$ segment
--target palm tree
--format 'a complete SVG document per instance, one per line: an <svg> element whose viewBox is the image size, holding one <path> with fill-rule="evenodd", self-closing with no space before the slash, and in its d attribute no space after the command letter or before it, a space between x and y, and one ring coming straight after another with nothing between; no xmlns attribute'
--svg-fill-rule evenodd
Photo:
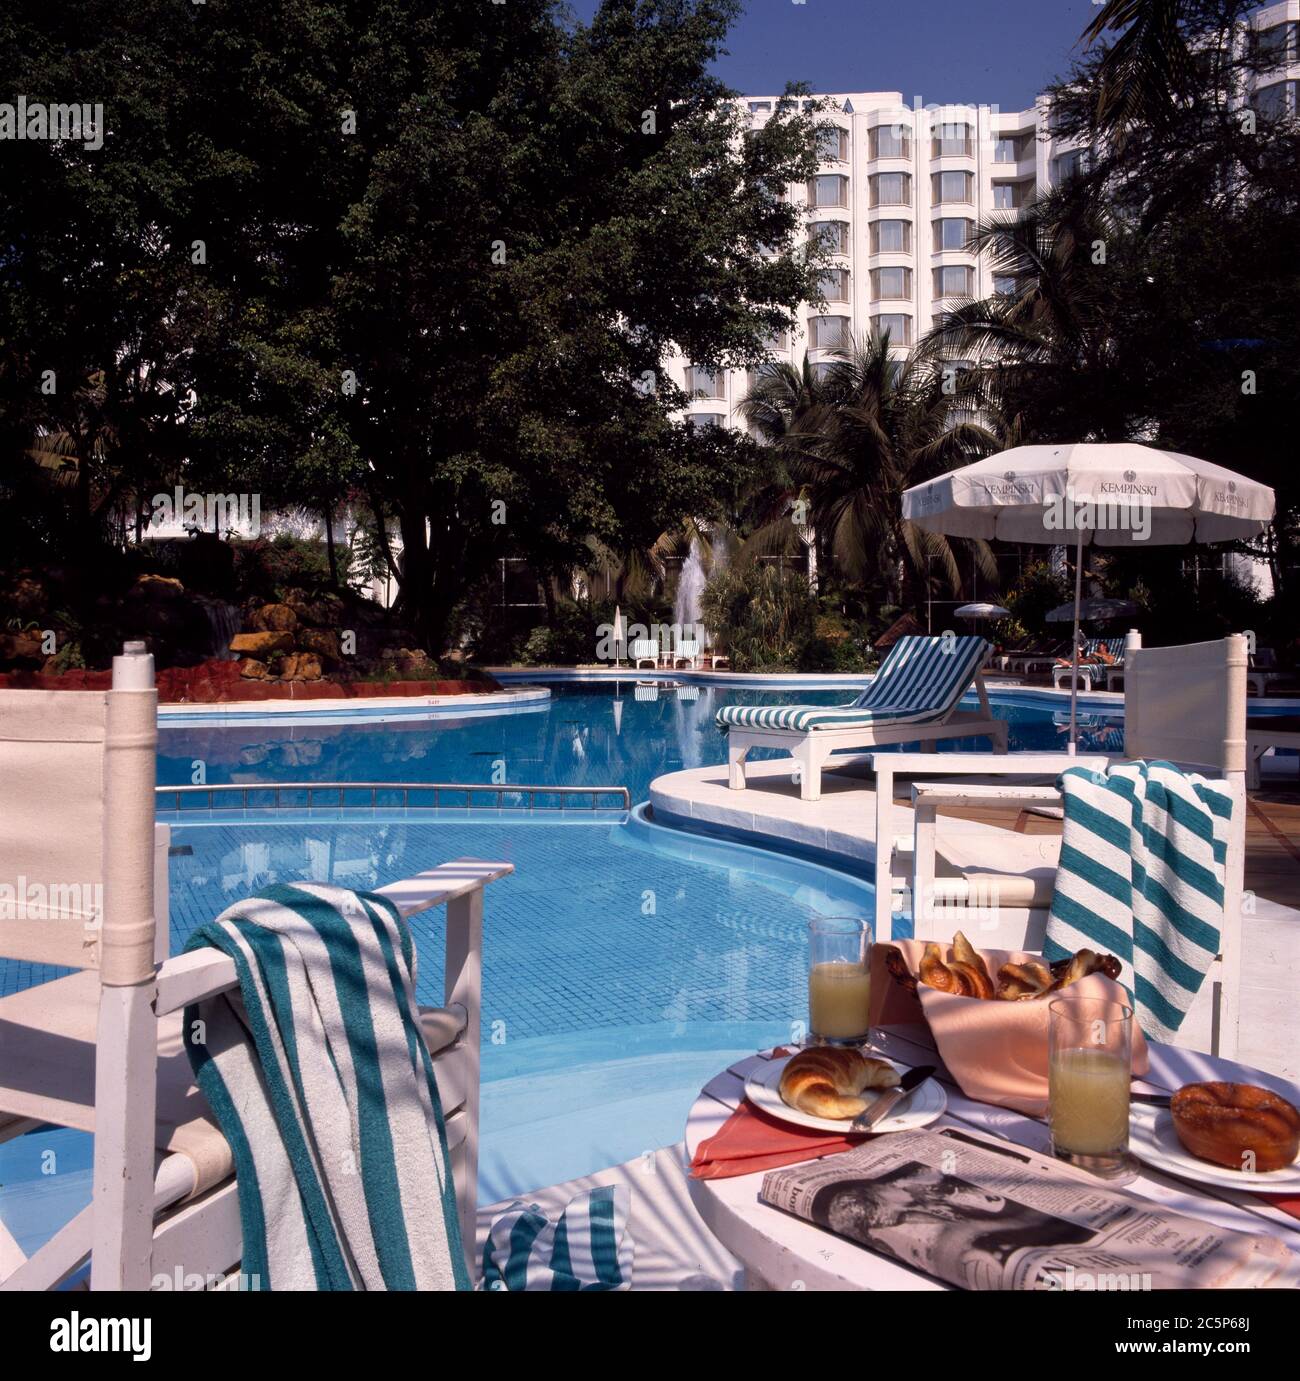
<svg viewBox="0 0 1300 1381"><path fill-rule="evenodd" d="M1114 313L1124 304L1132 258L1125 248L1137 232L1119 219L1084 181L1072 181L1023 208L1016 218L996 215L978 224L970 246L988 260L994 275L1010 281L1008 291L955 306L918 347L922 356L959 356L977 362L984 394L1005 419L1019 415L1021 427L1042 440L1065 436L1104 441L1130 439L1135 423L1131 404L1137 379L1116 357Z"/></svg>
<svg viewBox="0 0 1300 1381"><path fill-rule="evenodd" d="M830 367L820 372L805 362L801 372L782 366L767 369L740 410L773 455L773 465L787 477L788 491L806 498L809 519L841 573L855 583L883 577L896 602L927 587L932 566L955 591L962 584L954 544L942 536L924 532L900 517L903 490L997 449L998 437L977 417L983 401L976 388L934 351L915 351L900 360L891 354L888 332L842 350ZM976 558L991 579L996 575L986 544L976 544Z"/></svg>
<svg viewBox="0 0 1300 1381"><path fill-rule="evenodd" d="M1098 73L1100 79L1095 116L1097 127L1119 145L1130 130L1138 125L1161 126L1187 94L1194 63L1185 30L1192 8L1187 0L1107 0L1080 38L1088 46L1100 41L1105 33L1122 30L1103 56Z"/></svg>

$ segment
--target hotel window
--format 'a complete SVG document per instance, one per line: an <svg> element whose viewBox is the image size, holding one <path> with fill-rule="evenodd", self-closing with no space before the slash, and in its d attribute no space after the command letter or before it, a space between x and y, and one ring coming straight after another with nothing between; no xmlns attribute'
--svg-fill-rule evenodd
<svg viewBox="0 0 1300 1381"><path fill-rule="evenodd" d="M1020 156L1020 140L1014 137L1003 137L996 139L994 147L994 162L1001 163L1014 163L1018 161Z"/></svg>
<svg viewBox="0 0 1300 1381"><path fill-rule="evenodd" d="M817 136L818 157L823 161L845 161L848 157L848 132L838 127L820 129Z"/></svg>
<svg viewBox="0 0 1300 1381"><path fill-rule="evenodd" d="M1297 60L1297 32L1299 27L1295 21L1275 25L1257 32L1256 39L1257 59L1264 67L1275 67L1289 64Z"/></svg>
<svg viewBox="0 0 1300 1381"><path fill-rule="evenodd" d="M771 113L772 106L770 101L749 101L748 108L752 114Z"/></svg>
<svg viewBox="0 0 1300 1381"><path fill-rule="evenodd" d="M903 220L879 220L871 224L871 253L911 253L911 222Z"/></svg>
<svg viewBox="0 0 1300 1381"><path fill-rule="evenodd" d="M822 349L838 349L847 347L850 342L849 321L847 317L833 316L812 317L809 322L810 343L813 348Z"/></svg>
<svg viewBox="0 0 1300 1381"><path fill-rule="evenodd" d="M871 270L872 299L881 300L894 299L909 300L912 295L911 270L905 267L886 267Z"/></svg>
<svg viewBox="0 0 1300 1381"><path fill-rule="evenodd" d="M938 218L933 223L933 249L938 250L968 250L970 238L974 230L974 221L964 218Z"/></svg>
<svg viewBox="0 0 1300 1381"><path fill-rule="evenodd" d="M841 268L833 268L826 271L821 275L820 282L822 292L826 300L832 302L849 302L849 275L848 270Z"/></svg>
<svg viewBox="0 0 1300 1381"><path fill-rule="evenodd" d="M871 318L873 329L879 336L888 333L891 346L910 346L912 342L911 337L911 328L912 318L904 314L878 314Z"/></svg>
<svg viewBox="0 0 1300 1381"><path fill-rule="evenodd" d="M1299 84L1295 81L1284 81L1259 89L1256 93L1254 103L1259 113L1269 119L1281 119L1297 111L1297 88Z"/></svg>
<svg viewBox="0 0 1300 1381"><path fill-rule="evenodd" d="M956 325L958 320L957 314L950 311L937 311L932 314L932 328L937 330Z"/></svg>
<svg viewBox="0 0 1300 1381"><path fill-rule="evenodd" d="M992 291L995 296L1015 296L1018 291L1018 284L1015 275L994 274L992 280Z"/></svg>
<svg viewBox="0 0 1300 1381"><path fill-rule="evenodd" d="M691 366L686 369L686 392L693 397L711 398L720 398L724 397L723 380L720 374L701 367Z"/></svg>
<svg viewBox="0 0 1300 1381"><path fill-rule="evenodd" d="M953 202L969 203L973 201L973 174L963 171L940 172L932 175L932 200L937 204Z"/></svg>
<svg viewBox="0 0 1300 1381"><path fill-rule="evenodd" d="M813 378L818 384L826 384L832 379L837 367L837 362L822 361L810 364L810 371Z"/></svg>
<svg viewBox="0 0 1300 1381"><path fill-rule="evenodd" d="M973 286L973 269L967 266L944 266L933 269L934 295L940 297L970 296Z"/></svg>
<svg viewBox="0 0 1300 1381"><path fill-rule="evenodd" d="M766 334L762 339L762 346L769 351L784 351L788 349L788 334L784 331Z"/></svg>
<svg viewBox="0 0 1300 1381"><path fill-rule="evenodd" d="M1061 155L1055 160L1056 181L1060 183L1084 174L1089 170L1090 162L1090 149L1077 149Z"/></svg>
<svg viewBox="0 0 1300 1381"><path fill-rule="evenodd" d="M870 158L875 159L890 157L910 158L910 131L900 124L879 126L870 130Z"/></svg>
<svg viewBox="0 0 1300 1381"><path fill-rule="evenodd" d="M815 207L848 207L848 178L841 175L818 175L809 182L809 203Z"/></svg>
<svg viewBox="0 0 1300 1381"><path fill-rule="evenodd" d="M724 415L716 413L697 413L688 415L685 420L688 427L694 430L701 430L713 427L722 427L726 421Z"/></svg>
<svg viewBox="0 0 1300 1381"><path fill-rule="evenodd" d="M871 206L897 205L902 206L911 205L911 179L909 174L901 173L879 173L871 176L869 180Z"/></svg>
<svg viewBox="0 0 1300 1381"><path fill-rule="evenodd" d="M970 156L972 152L972 128L966 123L951 123L934 126L931 144L932 157L949 156Z"/></svg>
<svg viewBox="0 0 1300 1381"><path fill-rule="evenodd" d="M1007 183L993 183L993 205L995 210L1014 210L1023 205L1028 199L1032 189L1032 183Z"/></svg>
<svg viewBox="0 0 1300 1381"><path fill-rule="evenodd" d="M838 221L818 223L812 227L811 233L815 236L820 247L826 251L839 254L847 254L849 250L849 227L847 223Z"/></svg>

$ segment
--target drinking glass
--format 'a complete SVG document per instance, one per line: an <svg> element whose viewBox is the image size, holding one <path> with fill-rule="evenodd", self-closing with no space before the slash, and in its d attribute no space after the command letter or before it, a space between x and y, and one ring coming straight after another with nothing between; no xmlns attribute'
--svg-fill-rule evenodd
<svg viewBox="0 0 1300 1381"><path fill-rule="evenodd" d="M870 964L872 933L870 924L861 917L816 917L810 921L809 1011L811 1043L860 1046L869 1040Z"/></svg>
<svg viewBox="0 0 1300 1381"><path fill-rule="evenodd" d="M1133 1010L1120 1003L1103 998L1063 997L1051 1001L1049 1009L1049 1121L1053 1153L1058 1158L1108 1180L1129 1180L1135 1175L1135 1163L1129 1153L1131 1057Z"/></svg>

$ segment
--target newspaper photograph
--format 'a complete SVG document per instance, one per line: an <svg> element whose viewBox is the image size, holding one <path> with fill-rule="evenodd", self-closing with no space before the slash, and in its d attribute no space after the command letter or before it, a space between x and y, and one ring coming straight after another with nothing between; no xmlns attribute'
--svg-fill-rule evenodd
<svg viewBox="0 0 1300 1381"><path fill-rule="evenodd" d="M1236 1231L1177 1214L1025 1148L954 1130L900 1132L820 1160L769 1172L760 1187L760 1200L961 1289L1142 1290L1201 1288L1300 1288L1300 1259L1269 1235Z"/></svg>

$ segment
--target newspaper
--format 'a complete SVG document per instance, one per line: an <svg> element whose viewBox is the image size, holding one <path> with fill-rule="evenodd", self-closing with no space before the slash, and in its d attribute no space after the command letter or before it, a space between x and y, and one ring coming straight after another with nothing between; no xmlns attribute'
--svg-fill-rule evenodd
<svg viewBox="0 0 1300 1381"><path fill-rule="evenodd" d="M768 1172L759 1191L761 1200L954 1286L967 1289L1130 1290L1201 1288L1300 1288L1300 1259L1272 1237L1235 1231L1166 1210L1156 1203L1114 1188L1075 1168L1016 1145L954 1129L894 1133L825 1159Z"/></svg>

